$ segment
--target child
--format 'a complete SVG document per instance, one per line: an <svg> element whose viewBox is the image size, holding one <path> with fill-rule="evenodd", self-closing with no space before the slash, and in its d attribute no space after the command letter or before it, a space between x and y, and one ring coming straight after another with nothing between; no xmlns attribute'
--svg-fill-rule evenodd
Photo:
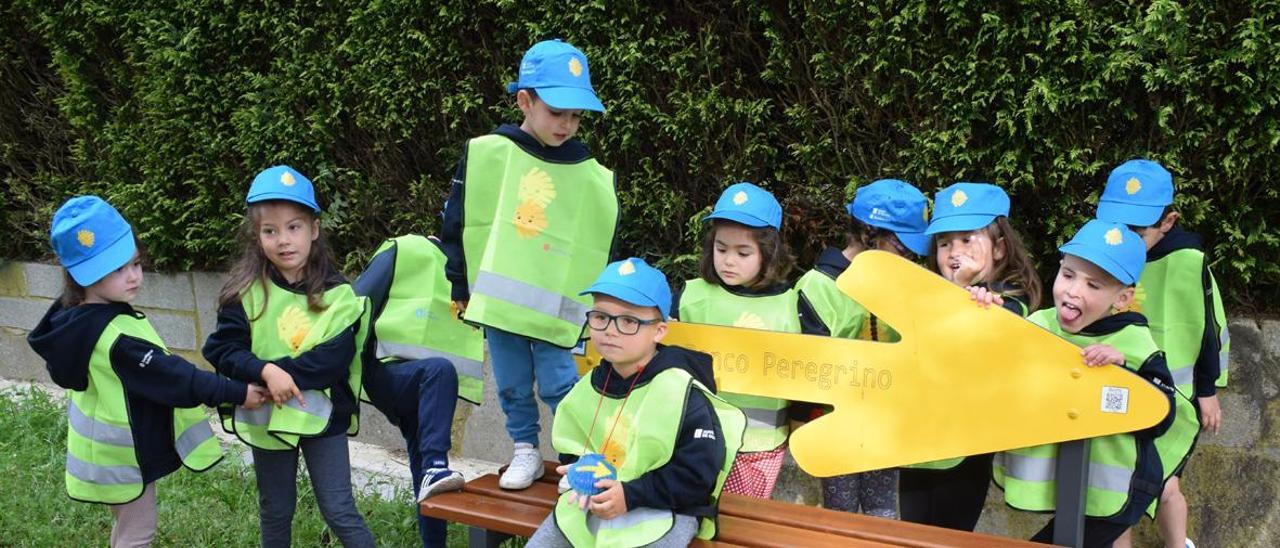
<svg viewBox="0 0 1280 548"><path fill-rule="evenodd" d="M933 217L926 232L934 237L933 256L929 262L943 277L957 285L986 287L1003 296L1003 307L1024 316L1039 304L1040 281L1024 247L1009 221L1010 201L1004 190L991 184L959 182L947 187L936 194ZM903 468L900 475L900 501L902 520L962 530L973 531L981 514L989 488L992 455L986 454L918 464Z"/></svg>
<svg viewBox="0 0 1280 548"><path fill-rule="evenodd" d="M673 317L682 321L785 332L829 335L830 331L821 321L808 303L786 279L794 261L780 234L783 209L771 193L749 182L741 182L727 187L704 222L711 223L702 247L701 278L689 280L673 301ZM725 486L725 492L765 499L770 498L783 462L789 430L787 400L724 392L721 396L747 413L748 425L743 444Z"/></svg>
<svg viewBox="0 0 1280 548"><path fill-rule="evenodd" d="M846 208L851 219L845 248L828 247L822 252L814 268L801 277L796 286L806 297L834 337L893 342L899 339L896 333L837 287L836 280L848 267L855 256L866 249L881 249L912 260L928 255L930 239L924 232L927 227L927 199L917 188L901 180L883 179L859 188L853 201ZM890 518L897 518L897 470L892 469L822 478L823 503L826 508Z"/></svg>
<svg viewBox="0 0 1280 548"><path fill-rule="evenodd" d="M594 305L586 316L592 344L604 358L588 377L579 381L562 401L552 429L556 450L575 455L601 454L616 471L616 479L600 473L594 487L603 491L590 497L572 490L561 495L551 516L544 521L527 544L531 547L606 546L687 546L694 538L711 539L715 534L719 495L741 440L746 420L743 413L714 394L713 380L704 375L712 369L710 355L660 343L666 333L671 294L665 275L637 258L610 263L584 294L593 295ZM562 465L557 471L568 475L569 467Z"/></svg>
<svg viewBox="0 0 1280 548"><path fill-rule="evenodd" d="M1182 396L1191 400L1195 406L1179 406L1179 414L1169 434L1156 442L1163 456L1173 454L1189 455L1200 427L1216 435L1222 416L1215 388L1226 385L1229 338L1222 302L1199 236L1177 227L1179 213L1172 209L1174 190L1171 174L1156 162L1137 158L1124 163L1111 172L1099 203L1097 217L1103 220L1127 225L1141 236L1147 250L1147 265L1139 282L1131 309L1147 317L1158 347L1165 351L1176 387ZM1179 488L1184 462L1165 472L1168 479L1160 499L1156 517L1166 547L1195 546L1186 536L1187 503ZM1129 538L1127 532L1118 546L1128 546Z"/></svg>
<svg viewBox="0 0 1280 548"><path fill-rule="evenodd" d="M345 546L373 546L374 539L355 507L351 486L347 434L354 435L358 427L360 368L357 350L365 305L334 267L320 225L312 182L289 166L274 166L256 175L247 196L248 210L242 230L244 249L220 295L217 327L203 347L204 356L224 375L247 382L264 383L276 404L253 411L221 408L223 427L251 446L258 490L263 546L289 546L296 501L296 474L299 451L303 452L321 515Z"/></svg>
<svg viewBox="0 0 1280 548"><path fill-rule="evenodd" d="M576 365L569 349L576 346L589 300L577 295L608 262L619 214L613 173L599 164L576 138L583 110L605 111L592 88L586 57L570 44L555 40L536 43L523 57L517 82L508 86L524 116L522 125L501 125L492 134L469 141L456 173L445 209L442 237L453 300L467 322L484 326L506 428L515 445L513 459L499 480L501 488L525 489L545 471L538 448L539 414L532 389L536 378L539 398L553 411L577 379Z"/></svg>
<svg viewBox="0 0 1280 548"><path fill-rule="evenodd" d="M149 546L157 529L155 482L183 466L196 471L207 470L220 460L223 453L199 405L237 404L253 409L267 398L261 389L205 371L175 355L171 355L145 316L129 306L140 290L143 277L139 251L132 228L110 204L95 196L79 196L66 201L52 217L51 242L64 271L65 289L28 337L29 345L44 359L53 382L68 390L68 422L65 485L71 499L108 505L115 519L110 546Z"/></svg>
<svg viewBox="0 0 1280 548"><path fill-rule="evenodd" d="M374 334L367 342L363 383L371 403L399 428L406 442L417 503L439 493L463 488L463 475L449 469L448 453L450 449L455 396L478 404L482 399L483 334L476 328L460 322L451 310L449 283L444 278L444 256L436 239L407 234L385 241L354 285L356 293L371 298ZM445 521L421 516L414 504L423 546L445 546L447 533Z"/></svg>
<svg viewBox="0 0 1280 548"><path fill-rule="evenodd" d="M1029 320L1081 347L1083 359L1088 366L1123 365L1159 388L1173 405L1171 377L1162 354L1153 340L1142 315L1123 311L1134 297L1134 286L1142 272L1146 253L1139 236L1121 225L1096 220L1088 222L1060 251L1064 254L1052 290L1054 308L1037 311ZM1170 413L1160 424L1142 431L1093 438L1089 447L1090 471L1085 497L1084 547L1107 547L1135 522L1159 493L1163 467L1153 439L1166 431L1174 414ZM994 463L995 482L1004 488L1007 504L1019 510L1046 512L1055 510L1054 462L1058 446L1053 444L1002 452ZM1030 540L1047 543L1052 541L1054 525L1053 520ZM979 302L1002 301L985 288L970 288Z"/></svg>

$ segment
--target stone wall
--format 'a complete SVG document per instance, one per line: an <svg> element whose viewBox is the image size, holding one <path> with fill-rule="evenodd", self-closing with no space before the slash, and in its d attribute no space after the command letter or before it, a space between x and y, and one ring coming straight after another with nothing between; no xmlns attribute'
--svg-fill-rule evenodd
<svg viewBox="0 0 1280 548"><path fill-rule="evenodd" d="M1190 536L1201 546L1280 546L1280 396L1280 320L1232 319L1231 386L1220 395L1224 417L1222 432L1216 436L1203 435L1185 473L1183 490L1190 504ZM0 377L16 380L49 381L42 361L28 347L24 338L61 290L61 271L57 267L36 263L0 262ZM172 350L207 368L198 350L216 323L216 296L223 280L219 274L197 272L173 274L147 273L143 289L134 304L146 314ZM491 377L486 367L485 402L480 407L459 401L454 424L455 455L495 462L506 462L512 451ZM1014 512L1004 506L1000 492L993 487L979 531L1026 538L1043 524L1045 516ZM775 498L797 502L818 503L818 483L789 462ZM359 440L403 450L403 439L379 412L365 405ZM1135 546L1158 546L1154 523L1143 522ZM550 459L549 415L543 407L543 453Z"/></svg>

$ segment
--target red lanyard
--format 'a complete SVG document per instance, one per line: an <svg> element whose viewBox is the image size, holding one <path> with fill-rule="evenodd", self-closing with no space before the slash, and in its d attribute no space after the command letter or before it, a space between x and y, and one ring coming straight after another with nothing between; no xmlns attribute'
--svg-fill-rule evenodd
<svg viewBox="0 0 1280 548"><path fill-rule="evenodd" d="M611 438L617 425L621 420L621 415L636 383L643 372L644 367L639 367L627 391L622 404L618 411L618 416L606 437L600 447L601 453L607 445ZM613 368L612 366L608 366L609 368L606 374L604 385L600 391L601 392L588 434L586 440L588 448L590 448L590 440L594 430L607 388Z"/></svg>

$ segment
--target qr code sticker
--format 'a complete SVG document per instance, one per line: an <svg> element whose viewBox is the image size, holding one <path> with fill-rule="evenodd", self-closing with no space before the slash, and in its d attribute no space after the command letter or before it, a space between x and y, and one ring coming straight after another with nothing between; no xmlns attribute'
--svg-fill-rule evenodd
<svg viewBox="0 0 1280 548"><path fill-rule="evenodd" d="M1102 390L1101 407L1101 411L1105 413L1115 413L1126 414L1128 409L1128 401L1129 393L1128 388L1104 386Z"/></svg>

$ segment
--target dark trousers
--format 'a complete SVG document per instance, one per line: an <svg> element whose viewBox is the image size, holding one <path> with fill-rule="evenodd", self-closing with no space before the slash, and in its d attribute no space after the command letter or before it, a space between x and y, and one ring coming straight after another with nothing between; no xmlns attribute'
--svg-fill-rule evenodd
<svg viewBox="0 0 1280 548"><path fill-rule="evenodd" d="M364 388L374 404L391 422L399 427L407 447L415 497L420 489L425 469L448 467L448 453L451 447L451 432L458 387L457 373L451 363L442 357L367 366L364 371ZM421 516L415 504L414 511L418 521L423 547L445 547L447 538L447 523L443 520Z"/></svg>
<svg viewBox="0 0 1280 548"><path fill-rule="evenodd" d="M320 438L301 438L298 449L282 451L252 450L260 510L261 543L264 548L289 547L291 543L291 526L297 503L296 485L298 458L300 451L304 457L316 500L325 522L338 538L344 547L374 547L374 538L356 507L351 486L351 471L347 438L344 433Z"/></svg>
<svg viewBox="0 0 1280 548"><path fill-rule="evenodd" d="M957 467L947 470L933 470L906 468L900 469L899 484L901 520L965 531L973 531L983 510L989 487L993 454L968 456Z"/></svg>
<svg viewBox="0 0 1280 548"><path fill-rule="evenodd" d="M1083 545L1086 548L1107 548L1128 529L1130 525L1094 518L1085 517ZM1043 529L1030 539L1033 542L1048 544L1053 544L1054 525L1055 520L1050 520Z"/></svg>

